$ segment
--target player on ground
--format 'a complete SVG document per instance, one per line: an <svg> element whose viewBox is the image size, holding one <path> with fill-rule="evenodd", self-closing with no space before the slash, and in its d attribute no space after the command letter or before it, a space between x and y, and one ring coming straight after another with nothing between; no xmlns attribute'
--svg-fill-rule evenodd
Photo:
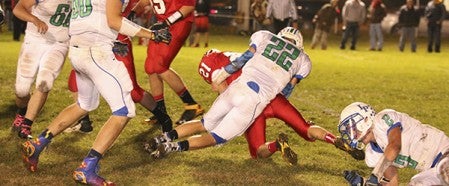
<svg viewBox="0 0 449 186"><path fill-rule="evenodd" d="M68 29L70 17L70 13L71 1L67 0L20 0L13 10L14 15L23 20L33 24L27 24L26 33L19 57L18 61L15 88L17 111L12 127L13 131L18 133L21 138L31 138L31 127L36 117L43 107L47 99L49 92L52 88L54 81L59 74L64 63L68 50L68 44L69 38ZM36 78L35 90L31 96L30 92L31 86Z"/></svg>
<svg viewBox="0 0 449 186"><path fill-rule="evenodd" d="M283 133L279 134L278 139L270 142L266 142L265 130L266 128L266 120L270 118L277 118L283 121L299 135L308 141L314 141L317 139L324 141L330 144L335 144L336 137L331 133L321 127L307 123L300 113L296 109L287 99L295 86L300 80L295 77L287 84L286 88L272 100L263 111L255 120L253 124L248 128L245 134L249 147L250 154L252 158L267 158L277 151L281 151L281 156L291 164L296 164L297 160L297 155L289 148L287 136ZM217 50L209 50L203 57L199 65L199 73L207 83L211 84L213 74L217 72L223 67L235 60L235 58L241 55L240 53L226 52L221 52ZM221 93L241 74L241 69L231 75L218 86L214 86L212 90Z"/></svg>
<svg viewBox="0 0 449 186"><path fill-rule="evenodd" d="M213 88L218 90L222 83L232 74L237 72L243 67L241 76L231 84L226 90L221 93L212 106L201 121L190 122L184 125L178 126L176 129L156 138L157 148L151 144L146 150L151 151L153 158L160 158L171 152L193 150L224 143L244 133L250 126L256 118L276 95L281 92L287 83L294 77L299 80L305 78L310 72L311 63L308 57L304 52L302 44L302 37L299 31L291 27L287 27L281 31L277 36L267 31L261 31L254 33L251 37L251 41L250 48L239 57L219 70L204 76L210 76ZM192 138L178 142L171 142L174 140L190 136L200 132L209 132L198 137ZM307 132L302 131L302 136L309 138ZM268 156L272 154L268 150Z"/></svg>
<svg viewBox="0 0 449 186"><path fill-rule="evenodd" d="M33 172L37 170L39 156L43 149L48 146L52 139L84 115L98 107L100 93L109 104L112 114L100 130L88 154L84 159L82 163L73 173L73 177L76 182L91 185L112 185L112 183L99 176L99 161L113 144L130 119L135 115L135 106L131 98L132 82L123 63L117 62L112 51L113 44L118 32L126 35L143 37L166 42L170 42L170 34L167 30L151 31L135 24L120 15L123 9L129 1L115 0L73 0L70 27L70 52L69 56L77 77L78 95L78 102L66 107L37 138L27 141L22 144L23 161L28 169Z"/></svg>
<svg viewBox="0 0 449 186"><path fill-rule="evenodd" d="M140 87L137 81L136 76L132 46L132 41L131 37L123 34L119 33L113 47L113 51L117 60L123 62L133 83L133 90L131 91L131 95L134 102L140 104L149 111L152 112L162 126L172 125L172 121L168 114L165 111L164 113L162 108L158 108L156 103L151 94ZM128 5L122 13L122 17L129 17L129 19L134 19L135 13L131 11L137 4L138 0L130 0ZM70 128L79 129L80 131L84 131L81 129L91 129L91 122L85 121L88 120L88 115L82 118L78 123L78 124ZM73 70L69 80L69 88L73 93L78 91L76 84L76 77Z"/></svg>
<svg viewBox="0 0 449 186"><path fill-rule="evenodd" d="M449 185L449 139L444 132L431 126L422 123L406 114L390 109L385 109L377 114L370 105L360 102L356 102L349 105L342 111L338 128L340 133L347 144L354 148L365 149L366 156L365 161L368 166L374 168L368 179L364 178L355 171L345 171L345 179L352 185L376 185L383 184L398 185L399 178L398 171L399 168L409 167L421 172L411 178L409 185Z"/></svg>
<svg viewBox="0 0 449 186"><path fill-rule="evenodd" d="M193 12L195 8L195 0L186 0L182 1L172 0L140 0L139 4L136 6L135 11L140 12L144 6L151 5L158 21L158 22L151 26L150 29L155 30L168 28L172 34L173 38L171 43L168 45L150 41L148 46L147 57L145 63L145 70L148 75L152 94L158 105L158 108L162 108L166 113L164 97L164 82L166 82L170 87L180 98L185 105L185 110L182 114L180 119L174 123L178 124L178 125L190 120L204 113L204 110L193 98L179 75L170 67L174 59L180 50L190 33L193 21ZM172 126L162 125L163 131L166 132L172 130ZM150 120L154 120L154 118L150 118Z"/></svg>

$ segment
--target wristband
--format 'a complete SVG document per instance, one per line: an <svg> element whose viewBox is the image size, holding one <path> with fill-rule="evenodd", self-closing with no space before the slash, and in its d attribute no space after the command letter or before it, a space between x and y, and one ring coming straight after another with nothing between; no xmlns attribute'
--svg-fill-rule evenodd
<svg viewBox="0 0 449 186"><path fill-rule="evenodd" d="M136 24L125 18L122 18L122 22L121 26L119 30L119 33L122 34L127 35L132 37L136 35L142 28L142 27Z"/></svg>
<svg viewBox="0 0 449 186"><path fill-rule="evenodd" d="M171 25L175 23L177 21L183 17L182 13L178 11L176 11L176 12L169 16L166 20L169 25Z"/></svg>

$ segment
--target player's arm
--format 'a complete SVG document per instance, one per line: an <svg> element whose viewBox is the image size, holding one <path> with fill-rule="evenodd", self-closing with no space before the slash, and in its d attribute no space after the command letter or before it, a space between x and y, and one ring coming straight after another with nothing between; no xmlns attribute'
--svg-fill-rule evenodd
<svg viewBox="0 0 449 186"><path fill-rule="evenodd" d="M44 34L48 29L48 25L32 14L31 13L31 9L36 3L36 1L34 0L23 0L19 1L13 10L14 15L20 19L27 22L33 23L37 28L39 33Z"/></svg>
<svg viewBox="0 0 449 186"><path fill-rule="evenodd" d="M150 28L152 30L156 30L165 29L176 23L176 22L181 20L187 15L191 13L195 10L195 7L193 6L182 6L179 10L168 16L164 21L153 24Z"/></svg>
<svg viewBox="0 0 449 186"><path fill-rule="evenodd" d="M248 61L251 59L256 51L256 50L255 46L251 46L250 48L239 57L234 60L230 63L222 68L217 75L214 76L212 80L212 83L217 85L221 83L232 74L236 72L242 68L246 63Z"/></svg>
<svg viewBox="0 0 449 186"><path fill-rule="evenodd" d="M171 34L167 31L152 31L144 28L138 25L123 17L122 18L121 12L122 4L120 0L107 0L106 5L106 11L108 26L122 34L127 35L132 37L135 36L147 38L158 41L169 43L171 40Z"/></svg>

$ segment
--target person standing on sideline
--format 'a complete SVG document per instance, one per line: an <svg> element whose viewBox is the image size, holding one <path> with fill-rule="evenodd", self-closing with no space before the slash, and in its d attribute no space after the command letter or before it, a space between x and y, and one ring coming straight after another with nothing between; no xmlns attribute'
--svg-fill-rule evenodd
<svg viewBox="0 0 449 186"><path fill-rule="evenodd" d="M58 76L64 63L68 50L69 35L68 30L71 4L69 0L64 1L54 0L20 0L13 10L14 16L22 21L30 22L27 27L26 33L19 57L18 61L15 88L15 93L16 97L15 101L18 108L12 127L12 132L18 132L19 137L24 138L31 138L31 126L44 105L55 80ZM35 80L36 87L32 95L30 92L32 84Z"/></svg>
<svg viewBox="0 0 449 186"><path fill-rule="evenodd" d="M315 22L315 27L314 34L312 39L311 48L314 49L319 42L321 45L321 49L326 51L327 47L327 41L328 35L340 11L337 5L338 1L339 0L332 0L328 3L322 6L322 7L317 13L314 17L313 22L314 24Z"/></svg>
<svg viewBox="0 0 449 186"><path fill-rule="evenodd" d="M273 33L277 33L279 32L284 28L290 25L292 27L298 29L298 16L295 1L293 0L268 0L268 4L267 9L266 18L272 18L274 30Z"/></svg>
<svg viewBox="0 0 449 186"><path fill-rule="evenodd" d="M445 17L445 14L446 10L444 5L441 0L431 0L427 5L425 11L425 17L427 18L428 40L428 45L427 50L430 54L433 50L437 53L439 53L441 48L441 34L442 24Z"/></svg>
<svg viewBox="0 0 449 186"><path fill-rule="evenodd" d="M138 12L146 6L151 5L158 22L149 27L153 30L165 29L169 29L172 34L172 42L168 45L157 42L150 41L147 50L147 57L145 63L145 71L149 77L149 82L154 99L163 112L167 113L165 105L164 94L164 81L177 94L184 104L184 111L179 119L175 123L179 125L191 120L204 113L204 109L194 100L180 76L170 67L174 59L184 44L190 33L194 17L193 13L195 8L195 0L187 0L183 1L171 0L140 0L134 10ZM173 126L163 125L162 127L163 133L172 130ZM154 116L148 119L149 123L154 123L158 122Z"/></svg>
<svg viewBox="0 0 449 186"><path fill-rule="evenodd" d="M400 8L399 13L398 24L400 28L399 49L402 53L403 52L405 45L406 40L410 41L411 46L411 50L412 52L416 52L417 47L416 36L416 31L420 21L420 15L418 11L415 7L415 3L414 0L407 0L405 5L404 5Z"/></svg>
<svg viewBox="0 0 449 186"><path fill-rule="evenodd" d="M203 37L204 35L204 40L205 44L204 47L208 48L209 34L209 20L210 4L210 0L197 0L194 13L195 17L194 21L195 27L195 31L194 40L191 46L192 47L199 47L199 43L202 35Z"/></svg>
<svg viewBox="0 0 449 186"><path fill-rule="evenodd" d="M365 21L366 13L365 4L360 0L349 0L347 1L346 1L342 9L343 29L343 36L341 42L340 49L343 49L342 50L346 48L346 43L349 37L352 37L350 49L355 51L359 33L360 25Z"/></svg>
<svg viewBox="0 0 449 186"><path fill-rule="evenodd" d="M91 185L113 185L113 183L106 180L98 175L100 170L99 162L106 152L113 144L130 119L135 116L135 106L131 98L132 82L123 63L117 61L113 53L113 43L119 33L131 36L144 37L164 42L170 42L170 34L167 30L153 31L143 28L127 19L122 17L121 12L129 1L115 0L99 0L87 3L83 0L67 1L77 5L72 7L69 31L70 36L69 55L72 66L76 72L78 90L78 101L65 108L36 139L26 141L22 145L22 158L26 168L32 172L36 172L40 154L58 134L89 112L99 107L100 95L104 97L110 107L112 114L100 130L87 155L80 166L73 173L73 179L79 183ZM67 10L63 8L59 10Z"/></svg>
<svg viewBox="0 0 449 186"><path fill-rule="evenodd" d="M381 0L373 0L370 5L369 9L368 18L370 23L369 27L370 43L370 51L382 51L383 43L383 35L381 27L381 23L384 18L386 15L386 8L384 4L383 4Z"/></svg>
<svg viewBox="0 0 449 186"><path fill-rule="evenodd" d="M13 32L13 40L16 41L20 41L20 36L25 33L26 25L27 27L27 22L21 19L14 14L12 14ZM16 5L21 1L18 0L11 0L11 5L13 10L14 9Z"/></svg>

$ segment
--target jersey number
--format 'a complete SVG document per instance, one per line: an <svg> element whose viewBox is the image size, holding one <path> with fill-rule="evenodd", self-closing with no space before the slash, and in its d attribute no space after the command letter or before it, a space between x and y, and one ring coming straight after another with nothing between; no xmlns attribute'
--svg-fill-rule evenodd
<svg viewBox="0 0 449 186"><path fill-rule="evenodd" d="M412 157L408 156L405 156L400 154L399 153L397 157L394 161L394 163L395 163L402 166L407 166L411 168L415 169L418 164L418 162L410 158Z"/></svg>
<svg viewBox="0 0 449 186"><path fill-rule="evenodd" d="M68 27L69 26L70 14L70 5L66 4L59 4L54 15L50 17L50 22L49 22L51 25L58 26Z"/></svg>
<svg viewBox="0 0 449 186"><path fill-rule="evenodd" d="M71 18L74 19L78 17L78 16L82 18L88 16L92 13L92 5L91 0L73 0L72 5L72 11Z"/></svg>
<svg viewBox="0 0 449 186"><path fill-rule="evenodd" d="M295 60L299 56L300 52L295 46L289 43L288 43L277 37L273 36L270 40L272 43L268 44L264 51L262 55L267 58L274 62L285 70L288 71L290 68L292 64L291 60Z"/></svg>
<svg viewBox="0 0 449 186"><path fill-rule="evenodd" d="M208 79L209 79L211 71L211 68L204 63L199 64L201 65L199 69L199 71L200 75Z"/></svg>
<svg viewBox="0 0 449 186"><path fill-rule="evenodd" d="M152 0L153 4L153 8L157 14L164 14L166 10L166 8L165 4L163 0Z"/></svg>

